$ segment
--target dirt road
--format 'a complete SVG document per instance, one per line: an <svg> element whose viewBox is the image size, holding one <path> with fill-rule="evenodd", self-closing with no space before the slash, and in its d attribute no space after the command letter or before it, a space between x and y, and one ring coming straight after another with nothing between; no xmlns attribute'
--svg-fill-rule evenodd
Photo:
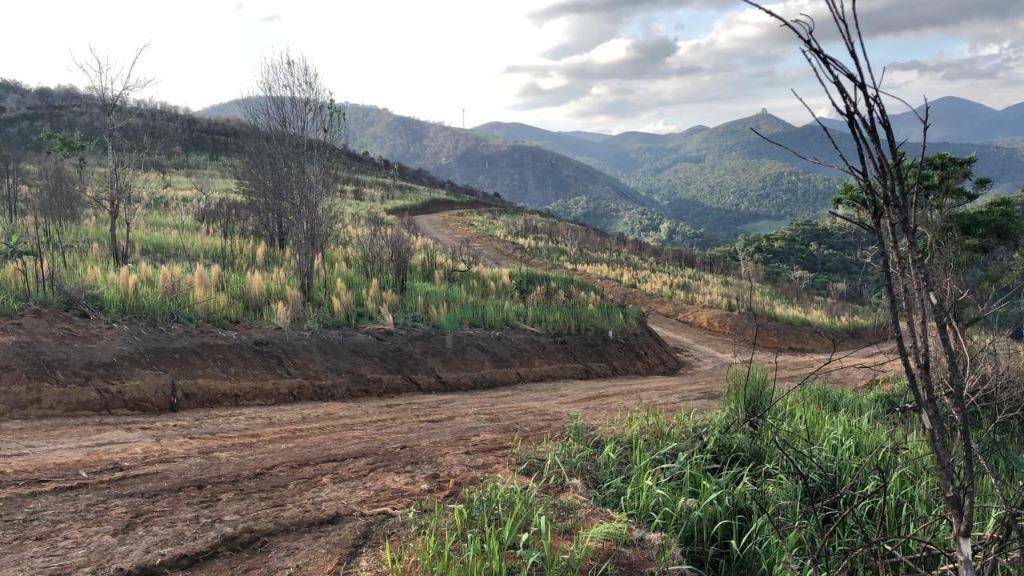
<svg viewBox="0 0 1024 576"><path fill-rule="evenodd" d="M668 377L551 382L476 392L246 408L206 409L156 416L83 417L0 423L0 574L350 574L363 547L379 544L380 530L393 513L428 495L447 496L481 477L505 471L507 451L516 438L534 440L558 431L571 412L599 422L638 406L709 408L718 401L729 365L749 353L736 343L655 315L650 322L688 365L679 375ZM823 356L805 355L763 356L765 362L777 362L781 376L793 380L821 363ZM458 240L440 217L416 217L426 233L447 243ZM874 349L853 353L843 364L873 363L879 356ZM860 368L831 374L848 381L866 377L871 370ZM508 263L505 256L480 245L481 256L495 263Z"/></svg>

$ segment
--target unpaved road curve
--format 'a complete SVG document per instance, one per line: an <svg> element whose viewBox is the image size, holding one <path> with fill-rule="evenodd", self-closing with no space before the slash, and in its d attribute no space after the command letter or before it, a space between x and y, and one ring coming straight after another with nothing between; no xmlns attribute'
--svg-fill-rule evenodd
<svg viewBox="0 0 1024 576"><path fill-rule="evenodd" d="M534 441L559 430L571 412L599 422L638 406L709 408L717 402L729 364L743 353L739 345L658 316L650 322L689 364L678 376L541 383L480 392L407 396L336 403L308 403L262 407L207 409L156 416L81 417L0 423L0 575L47 574L349 574L362 548L379 544L379 529L393 512L429 495L445 496L486 475L504 472L508 448L516 438ZM781 376L793 379L821 362L820 355L765 357L768 362L778 360ZM440 218L417 217L428 235L455 241ZM874 359L873 351L861 351L847 362ZM483 245L484 257L508 264ZM845 377L863 377L863 369Z"/></svg>

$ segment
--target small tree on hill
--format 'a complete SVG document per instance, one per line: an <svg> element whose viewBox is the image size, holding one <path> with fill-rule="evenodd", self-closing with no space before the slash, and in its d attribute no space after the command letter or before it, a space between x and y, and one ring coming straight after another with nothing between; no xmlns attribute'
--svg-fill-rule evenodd
<svg viewBox="0 0 1024 576"><path fill-rule="evenodd" d="M307 59L284 52L266 60L259 71L255 91L241 103L243 116L257 132L246 142L236 174L242 193L255 217L260 232L269 243L280 248L290 246L295 253L302 294L307 297L313 292L316 260L328 244L334 220L331 205L340 184L336 153L344 118L316 69Z"/></svg>
<svg viewBox="0 0 1024 576"><path fill-rule="evenodd" d="M123 251L119 242L118 227L126 206L137 207L139 194L137 178L141 155L129 147L122 134L123 129L130 119L132 99L140 92L153 84L153 80L138 75L136 68L147 45L139 48L127 64L120 64L100 55L90 46L89 58L82 61L74 60L76 66L86 79L85 90L95 101L99 108L102 128L101 140L105 151L105 173L90 189L88 196L90 202L107 216L109 235L109 254L114 264L119 266L128 258L131 227L131 222L125 217L125 245Z"/></svg>

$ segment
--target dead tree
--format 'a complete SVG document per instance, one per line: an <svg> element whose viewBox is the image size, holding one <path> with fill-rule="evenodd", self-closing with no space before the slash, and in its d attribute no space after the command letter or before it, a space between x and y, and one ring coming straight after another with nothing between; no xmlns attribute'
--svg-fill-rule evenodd
<svg viewBox="0 0 1024 576"><path fill-rule="evenodd" d="M18 151L11 147L3 146L0 150L0 208L1 214L8 223L12 223L16 221L19 215L20 195L24 180L24 164L22 154Z"/></svg>
<svg viewBox="0 0 1024 576"><path fill-rule="evenodd" d="M929 266L923 246L921 209L926 202L923 179L916 177L903 142L896 135L887 112L886 101L899 100L883 89L884 71L876 71L868 55L855 3L832 0L823 1L830 30L820 35L814 19L806 14L792 20L753 0L743 0L775 20L799 40L802 53L834 111L850 134L852 149L840 145L837 136L815 117L837 159L832 162L805 155L765 136L761 136L811 162L840 170L854 182L840 198L834 215L870 232L878 251L890 326L909 388L934 461L934 470L953 535L952 553L959 576L972 576L977 572L973 534L979 462L982 466L972 429L972 414L968 404L968 372L970 353L951 311L954 305ZM929 123L927 103L917 114L923 131L915 165L924 165ZM836 41L841 48L833 54L823 43ZM814 111L800 99L812 116Z"/></svg>
<svg viewBox="0 0 1024 576"><path fill-rule="evenodd" d="M97 185L90 188L89 199L96 208L106 214L108 221L110 257L116 266L121 265L129 253L127 246L121 250L118 234L118 223L123 214L122 210L126 204L126 194L130 195L137 191L133 188L138 155L136 151L126 150L127 144L122 136L122 130L130 118L130 105L133 97L153 84L153 79L138 76L136 68L141 57L148 45L144 45L137 50L132 59L123 65L101 56L90 46L88 59L81 61L74 59L74 63L86 80L85 90L95 101L99 108L102 127L101 141L105 151L105 176ZM130 197L128 203L137 206ZM130 232L130 223L126 232Z"/></svg>
<svg viewBox="0 0 1024 576"><path fill-rule="evenodd" d="M262 234L269 243L278 247L291 246L296 256L301 289L307 298L313 291L316 259L329 242L334 219L330 205L337 195L340 179L336 153L343 123L343 116L315 67L303 57L295 57L286 52L265 60L259 73L255 90L242 104L242 115L256 131L246 141L236 177Z"/></svg>
<svg viewBox="0 0 1024 576"><path fill-rule="evenodd" d="M57 253L64 270L68 270L66 242L67 238L67 228L81 219L84 209L84 177L79 165L70 161L58 154L51 152L37 162L37 181L31 205L33 223L40 255ZM46 271L42 270L41 276L45 279ZM41 250L45 243L46 251Z"/></svg>
<svg viewBox="0 0 1024 576"><path fill-rule="evenodd" d="M382 289L390 290L400 294L405 292L407 285L414 249L412 235L400 226L390 225L383 221L374 219L370 222L365 230L357 239L357 250L359 266L368 282L377 279Z"/></svg>

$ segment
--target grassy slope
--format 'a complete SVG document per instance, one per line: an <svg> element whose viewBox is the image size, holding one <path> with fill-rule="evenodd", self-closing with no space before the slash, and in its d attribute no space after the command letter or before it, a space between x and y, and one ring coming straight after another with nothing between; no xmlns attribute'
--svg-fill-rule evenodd
<svg viewBox="0 0 1024 576"><path fill-rule="evenodd" d="M192 193L186 178L171 173L149 197L149 206L133 232L133 261L116 269L107 256L105 223L92 212L65 232L65 259L50 251L45 264L51 282L45 289L35 281L39 262L34 256L8 262L0 270L0 314L13 315L26 305L49 306L92 310L110 318L138 318L161 323L176 322L225 324L251 322L310 328L394 323L434 326L449 329L465 326L495 328L528 326L542 331L562 333L633 329L642 319L637 311L618 308L604 300L597 290L575 279L527 271L475 268L465 273L450 273L457 266L448 255L424 239L416 239L410 283L405 293L364 275L356 242L369 218L395 219L384 212L437 200L466 200L440 190L411 185L396 193L372 177L352 179L342 205L335 240L319 266L316 293L306 301L299 295L294 259L287 251L274 250L250 235L219 231L195 220ZM231 195L231 180L220 179L221 195ZM27 218L14 227L28 233L31 229ZM357 189L360 200L351 199Z"/></svg>
<svg viewBox="0 0 1024 576"><path fill-rule="evenodd" d="M710 270L625 250L596 246L592 243L576 240L584 231L574 226L533 215L527 216L482 212L471 217L470 222L480 232L517 243L530 255L570 269L592 273L657 296L692 304L730 311L749 311L787 324L842 329L855 329L876 326L882 322L881 314L873 308L849 303L837 298L816 297L792 286L779 284L751 283L739 275Z"/></svg>

